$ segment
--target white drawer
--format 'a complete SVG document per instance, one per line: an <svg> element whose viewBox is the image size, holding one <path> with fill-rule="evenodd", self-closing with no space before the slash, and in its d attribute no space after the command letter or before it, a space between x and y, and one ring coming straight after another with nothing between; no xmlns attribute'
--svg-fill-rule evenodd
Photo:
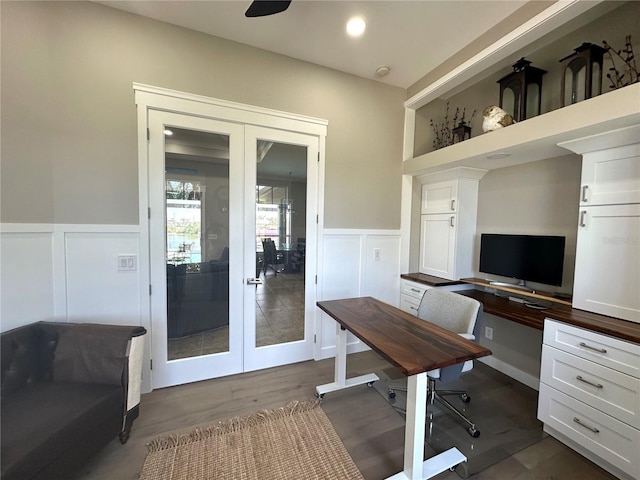
<svg viewBox="0 0 640 480"><path fill-rule="evenodd" d="M640 478L640 455L638 455L638 446L640 442L640 430L635 429L544 384L540 384L538 418L546 424L634 478Z"/></svg>
<svg viewBox="0 0 640 480"><path fill-rule="evenodd" d="M635 344L552 320L546 318L544 328L543 343L630 375L640 379L640 344Z"/></svg>
<svg viewBox="0 0 640 480"><path fill-rule="evenodd" d="M402 294L400 300L400 309L417 316L420 302L420 299L404 294Z"/></svg>
<svg viewBox="0 0 640 480"><path fill-rule="evenodd" d="M427 289L431 288L429 286L403 279L401 281L401 294L405 294L414 297L418 299L418 301L422 299L422 297Z"/></svg>
<svg viewBox="0 0 640 480"><path fill-rule="evenodd" d="M619 372L554 348L544 345L542 355L541 374L540 381L620 420L635 428L640 429L640 379Z"/></svg>

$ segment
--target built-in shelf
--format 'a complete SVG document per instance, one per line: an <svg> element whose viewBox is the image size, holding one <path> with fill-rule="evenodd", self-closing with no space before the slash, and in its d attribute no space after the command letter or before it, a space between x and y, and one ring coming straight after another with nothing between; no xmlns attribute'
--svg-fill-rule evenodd
<svg viewBox="0 0 640 480"><path fill-rule="evenodd" d="M567 155L572 153L558 144L607 131L611 131L640 124L640 83L636 83L563 108L549 112L499 130L480 134L470 139L405 161L402 169L405 175L420 176L456 167L463 166L489 170ZM510 154L502 158L490 158L497 154Z"/></svg>
<svg viewBox="0 0 640 480"><path fill-rule="evenodd" d="M512 293L520 297L529 297L570 306L572 305L571 299L559 298L549 292L537 291L531 292L515 288L511 288L507 286L489 284L491 283L486 280L475 278L464 278L460 281L467 283L510 293Z"/></svg>

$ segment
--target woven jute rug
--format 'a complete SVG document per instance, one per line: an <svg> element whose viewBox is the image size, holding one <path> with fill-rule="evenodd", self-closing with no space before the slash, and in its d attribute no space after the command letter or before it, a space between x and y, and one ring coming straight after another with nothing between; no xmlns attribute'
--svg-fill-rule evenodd
<svg viewBox="0 0 640 480"><path fill-rule="evenodd" d="M326 415L322 410L318 401L292 402L283 407L272 410L263 410L247 417L236 417L205 428L196 428L191 433L161 437L148 444L148 454L142 469L140 480L263 480L364 479L361 475Z"/></svg>

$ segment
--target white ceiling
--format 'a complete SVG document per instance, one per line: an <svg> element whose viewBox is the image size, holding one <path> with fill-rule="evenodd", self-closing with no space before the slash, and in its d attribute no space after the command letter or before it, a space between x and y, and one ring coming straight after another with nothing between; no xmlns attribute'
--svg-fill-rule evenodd
<svg viewBox="0 0 640 480"><path fill-rule="evenodd" d="M213 1L161 0L134 0L130 1L100 1L104 5L253 46L363 77L406 88L526 3L528 0L416 0L410 1L392 0L358 1L324 0L294 0L285 12L266 17L245 18L244 13L252 0ZM367 30L361 38L348 37L345 30L346 21L353 16L361 16L367 21ZM390 66L391 72L383 78L376 77L375 70L382 65Z"/></svg>

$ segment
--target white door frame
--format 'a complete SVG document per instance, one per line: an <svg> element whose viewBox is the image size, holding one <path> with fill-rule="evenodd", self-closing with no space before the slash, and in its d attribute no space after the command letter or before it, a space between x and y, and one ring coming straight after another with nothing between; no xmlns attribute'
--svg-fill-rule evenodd
<svg viewBox="0 0 640 480"><path fill-rule="evenodd" d="M139 215L140 233L140 255L139 259L141 312L143 326L152 333L151 316L151 299L152 287L150 273L149 220L149 178L148 169L149 147L148 137L149 111L154 110L177 113L250 125L260 126L318 136L319 141L318 168L317 254L316 262L317 274L321 275L322 257L321 259L323 231L325 143L328 122L326 120L258 107L136 83L133 83L137 112L138 134ZM143 376L143 391L152 391L151 350L151 335L147 335ZM314 335L318 332L318 312L314 311ZM320 344L315 344L314 358L319 358Z"/></svg>

